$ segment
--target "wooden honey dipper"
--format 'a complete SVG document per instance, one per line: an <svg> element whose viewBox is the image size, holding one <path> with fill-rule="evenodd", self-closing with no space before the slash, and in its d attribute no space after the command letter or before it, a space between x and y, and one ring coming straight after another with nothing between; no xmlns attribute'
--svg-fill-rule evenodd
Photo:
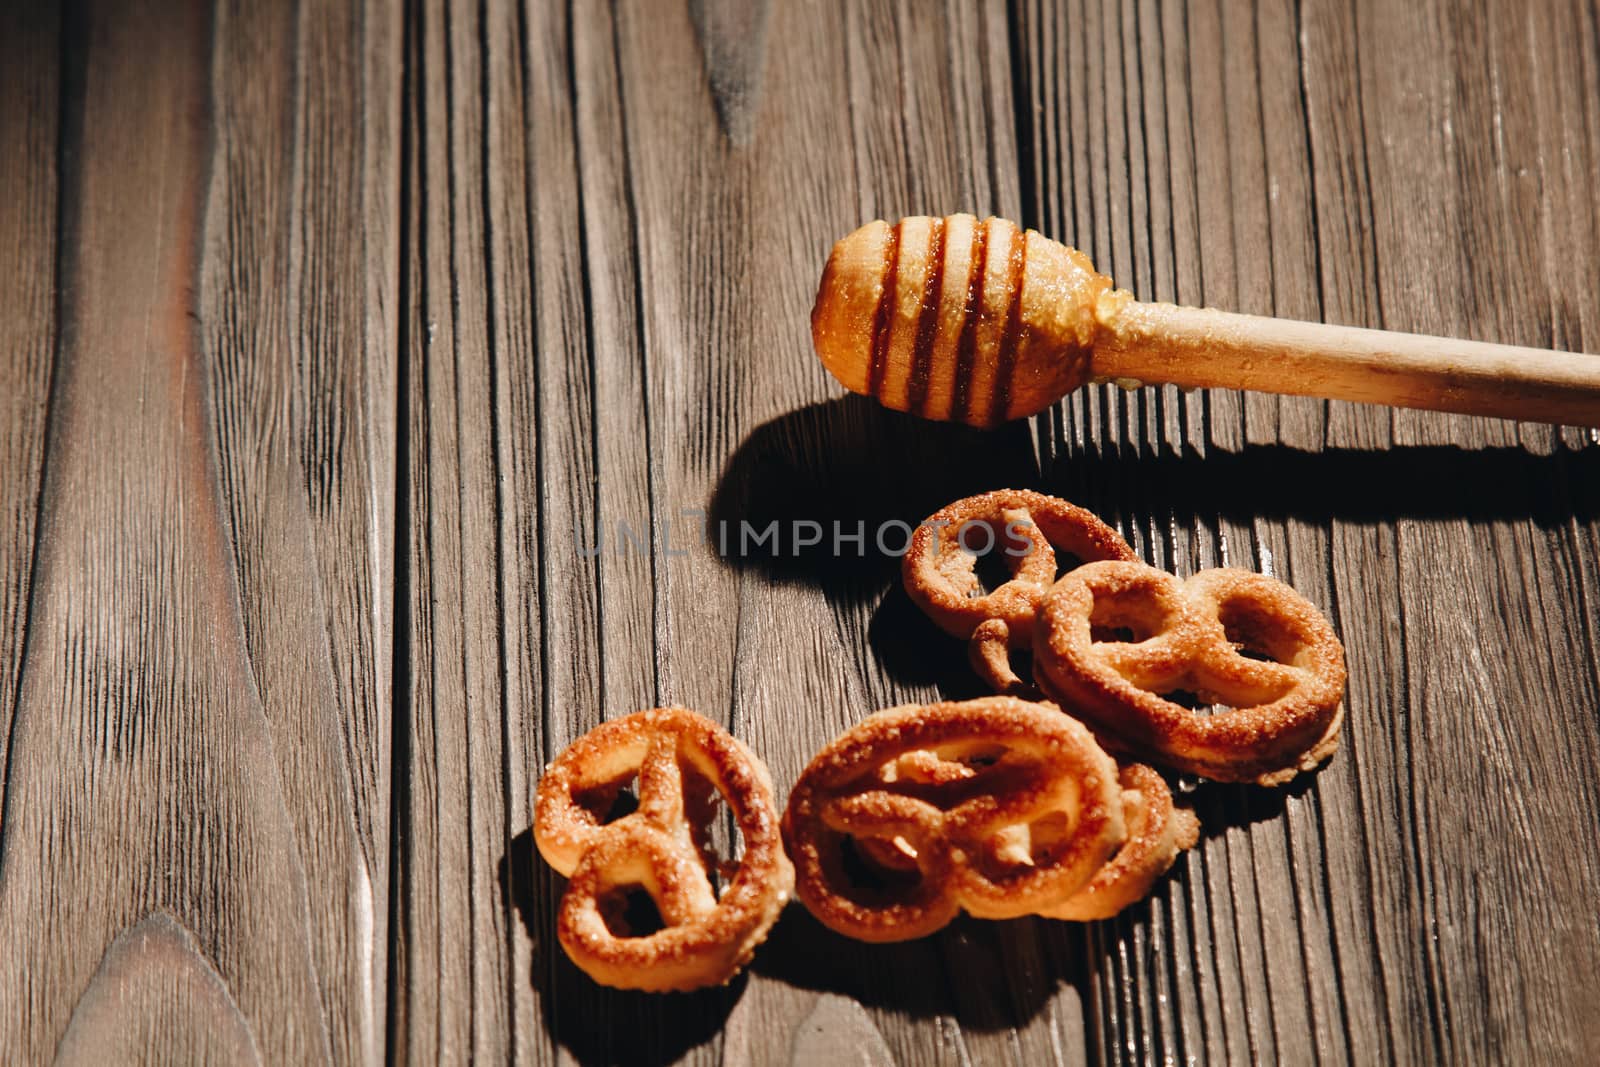
<svg viewBox="0 0 1600 1067"><path fill-rule="evenodd" d="M925 418L989 426L1036 413L1089 380L1111 380L1130 386L1168 382L1184 387L1227 387L1584 426L1600 426L1600 357L1141 302L1097 272L1084 254L1005 220L958 214L944 218L906 217L893 226L880 220L861 227L835 244L822 277L812 315L813 342L823 364L846 388Z"/></svg>

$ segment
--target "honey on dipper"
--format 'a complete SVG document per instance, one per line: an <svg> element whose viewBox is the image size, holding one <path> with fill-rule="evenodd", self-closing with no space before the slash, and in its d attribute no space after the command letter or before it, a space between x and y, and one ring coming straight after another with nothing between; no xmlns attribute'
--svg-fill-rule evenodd
<svg viewBox="0 0 1600 1067"><path fill-rule="evenodd" d="M1245 389L1600 427L1600 357L1255 316L1136 300L1097 271L1084 254L1003 219L956 214L943 218L916 217L868 223L837 242L827 262L811 316L813 343L822 363L846 388L920 417L990 426L1037 413L1090 379Z"/></svg>

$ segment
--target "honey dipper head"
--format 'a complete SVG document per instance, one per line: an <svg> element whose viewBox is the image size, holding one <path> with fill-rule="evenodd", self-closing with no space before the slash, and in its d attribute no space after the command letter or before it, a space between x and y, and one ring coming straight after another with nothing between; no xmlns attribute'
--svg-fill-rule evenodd
<svg viewBox="0 0 1600 1067"><path fill-rule="evenodd" d="M1097 330L1096 303L1111 284L1083 254L1005 220L958 214L944 218L906 217L893 226L879 219L858 229L835 244L823 274L812 314L813 343L823 364L848 390L876 397L884 406L930 418L987 426L1037 413L1085 380Z"/></svg>

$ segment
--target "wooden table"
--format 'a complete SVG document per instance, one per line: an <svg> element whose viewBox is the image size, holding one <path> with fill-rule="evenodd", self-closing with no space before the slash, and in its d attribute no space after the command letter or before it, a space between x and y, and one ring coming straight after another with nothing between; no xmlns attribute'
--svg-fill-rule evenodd
<svg viewBox="0 0 1600 1067"><path fill-rule="evenodd" d="M806 313L829 242L867 218L967 210L1008 215L1079 246L1138 295L1271 314L1579 350L1600 347L1600 10L1583 0L1497 4L1316 0L916 2L276 3L7 4L0 23L0 1060L320 1061L1073 1062L1595 1062L1600 1045L1600 440L1595 432L1234 394L1092 388L1032 422L990 434L920 423L841 394L810 354ZM1010 484L1053 490L1106 516L1148 560L1184 574L1223 561L1281 575L1331 615L1349 650L1348 739L1323 772L1288 789L1193 788L1206 835L1147 904L1103 924L959 921L935 938L884 948L846 942L791 907L745 979L700 995L651 998L597 989L555 947L552 910L562 887L530 843L531 795L542 765L588 726L643 706L679 701L724 722L768 760L782 795L819 743L876 706L976 691L955 642L937 635L898 590L895 560L850 544L720 553L697 538L701 524L915 521L962 493Z"/></svg>

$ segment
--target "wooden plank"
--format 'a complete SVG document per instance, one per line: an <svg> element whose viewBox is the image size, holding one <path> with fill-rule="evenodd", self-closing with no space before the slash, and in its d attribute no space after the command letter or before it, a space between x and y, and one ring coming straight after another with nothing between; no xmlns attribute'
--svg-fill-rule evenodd
<svg viewBox="0 0 1600 1067"><path fill-rule="evenodd" d="M647 426L636 321L637 282L610 13L604 7L492 4L475 13L435 4L415 10L409 52L407 203L408 372L406 378L410 581L407 715L411 728L396 816L402 821L392 1053L399 1059L430 1063L464 1049L487 1059L549 1060L563 1046L593 1057L612 1042L684 1046L678 1030L704 1038L705 1026L691 1015L683 1028L651 997L629 1005L647 1018L618 1027L604 996L564 958L550 936L559 885L535 854L528 829L537 770L568 742L606 716L657 702Z"/></svg>
<svg viewBox="0 0 1600 1067"><path fill-rule="evenodd" d="M858 1036L880 1052L925 1059L925 1026L903 1020L896 998L908 992L953 1040L973 1048L1048 1053L1048 1036L1006 1033L1007 993L963 986L955 977L993 955L992 932L977 927L887 958L799 925L789 939L799 963L687 1001L623 996L597 988L568 964L549 936L559 884L533 855L526 832L532 783L542 762L593 722L657 702L682 701L720 718L767 753L783 787L836 727L901 693L933 695L931 679L902 684L873 668L873 612L896 567L881 557L835 581L819 554L773 584L786 562L721 561L696 540L699 519L774 519L772 485L799 492L787 505L837 510L831 494L862 448L889 463L840 513L920 518L957 482L975 487L992 473L985 460L950 461L981 441L997 443L1011 470L1032 470L1032 453L1020 428L994 439L952 429L930 444L922 427L853 402L805 406L831 389L806 349L804 327L819 255L859 218L856 172L876 168L868 212L1015 209L1011 144L1005 21L999 6L895 9L883 34L865 9L847 12L858 29L840 38L828 12L780 6L746 24L724 7L539 6L514 25L494 3L475 14L427 4L415 12L409 53L408 264L407 480L410 656L399 886L394 1048L398 1058L428 1060L461 1048L489 1058L783 1058L814 1045L818 1030ZM797 693L812 693L822 715L799 730L779 709ZM898 81L909 83L904 115L880 129L855 123L880 119ZM517 276L517 247L531 249L533 278ZM831 151L844 127L861 159ZM795 655L793 634L814 631L810 653ZM531 306L534 359L518 330ZM858 988L863 974L890 999ZM981 1026L961 1037L960 1013Z"/></svg>
<svg viewBox="0 0 1600 1067"><path fill-rule="evenodd" d="M916 424L851 400L816 404L833 391L809 353L805 326L818 263L832 241L867 217L1015 210L1008 40L996 5L845 5L841 11L781 4L774 9L754 139L742 149L718 126L696 58L720 53L695 38L691 20L662 16L657 5L628 4L617 13L618 49L636 218L656 522L706 505L716 523L777 525L783 559L761 550L659 556L657 600L663 622L662 695L718 716L764 755L782 794L820 743L874 707L938 692L927 662L907 653L932 627L894 633L915 620L893 593L896 562L878 555L840 566L830 545L793 554L793 521L874 525L882 518L920 519L954 486L1033 467L1022 428L996 438ZM831 935L796 910L778 932L723 1026L720 1055L726 1062L771 1062L846 1045L873 1061L926 1062L959 1057L1048 1061L1055 1055L1047 1032L1014 1029L1016 999L1038 1001L1033 983L991 970L999 942L1027 942L1027 931L963 923L928 941L874 950ZM897 643L914 676L878 664L885 641Z"/></svg>
<svg viewBox="0 0 1600 1067"><path fill-rule="evenodd" d="M1578 1059L1595 1045L1595 1023L1576 1007L1598 980L1592 968L1573 968L1563 961L1594 957L1596 930L1571 928L1567 914L1595 913L1593 873L1600 859L1591 837L1576 829L1595 811L1594 648L1583 632L1594 609L1574 576L1584 564L1575 544L1540 529L1552 513L1567 522L1561 462L1522 459L1548 450L1549 431L1461 419L1425 421L1396 417L1399 445L1438 441L1512 449L1521 473L1501 482L1504 492L1520 487L1531 513L1527 519L1486 521L1477 509L1465 508L1454 522L1399 525L1397 558L1408 611L1404 617L1415 833L1432 1021L1443 1056L1500 1058L1529 1048L1553 1059ZM1518 122L1505 79L1513 68L1531 75L1547 47L1528 47L1527 20L1513 19L1512 39L1495 40L1506 29L1488 11L1428 8L1407 61L1420 91L1412 108L1375 107L1369 125L1387 150L1375 158L1374 181L1410 184L1417 169L1443 161L1422 175L1437 186L1446 220L1460 219L1460 243L1416 220L1398 219L1392 243L1377 246L1385 319L1419 317L1435 307L1463 335L1539 336L1549 288L1533 286L1525 270L1545 257L1536 249L1544 196L1516 192L1538 166L1535 124ZM1414 304L1388 289L1443 268L1446 298L1433 291ZM1453 845L1472 841L1471 869L1452 861ZM1593 77L1562 85L1562 92L1594 96ZM1553 786L1569 799L1550 810L1539 797ZM1477 565L1442 569L1439 560L1471 560ZM1475 778L1487 786L1464 791L1454 784ZM1381 12L1372 17L1379 35L1388 35ZM1507 47L1522 53L1509 64L1502 58ZM1398 138L1410 151L1387 149ZM1593 140L1577 149L1592 156Z"/></svg>
<svg viewBox="0 0 1600 1067"><path fill-rule="evenodd" d="M1080 246L1142 295L1331 321L1467 331L1462 308L1432 312L1439 270L1455 292L1516 293L1491 307L1497 335L1515 341L1537 295L1555 287L1549 328L1580 340L1596 291L1550 266L1591 249L1594 210L1578 191L1594 171L1593 56L1578 45L1593 16L1579 7L1478 26L1474 12L1144 0L1012 6L843 5L841 11L695 4L417 10L411 52L408 427L410 668L394 1047L420 1061L463 1048L491 1058L771 1060L845 1054L876 1060L1429 1059L1539 1043L1515 1012L1553 1019L1582 977L1542 955L1534 977L1506 954L1498 980L1437 924L1472 920L1500 954L1533 931L1466 905L1440 843L1471 840L1469 823L1426 796L1465 778L1484 741L1440 736L1442 693L1475 709L1495 766L1526 778L1530 759L1495 708L1535 692L1546 732L1566 739L1539 767L1571 786L1554 824L1570 835L1593 811L1594 524L1589 439L1303 401L1090 389L1036 425L989 437L913 423L832 394L805 351L804 316L820 251L862 218L967 208L1016 215ZM818 744L869 707L964 690L956 654L908 609L882 559L842 567L827 550L755 559L690 543L700 518L730 525L919 517L951 497L1003 482L1042 482L1112 517L1149 559L1184 572L1227 561L1280 573L1335 615L1354 663L1347 750L1308 788L1281 795L1206 785L1193 792L1211 834L1151 904L1107 925L959 923L927 943L873 950L835 938L795 911L745 980L681 1002L613 994L588 984L549 941L558 883L535 857L524 827L538 766L597 720L675 700L719 717L767 756L782 792ZM1483 159L1438 141L1442 93L1451 115L1491 126L1496 106L1542 93L1513 124L1548 175L1518 183L1514 137ZM1508 648L1537 648L1537 626L1562 638L1549 659L1433 668L1418 633L1493 634ZM1479 462L1533 486L1489 505L1459 491L1352 488L1408 470L1427 481L1470 479ZM1588 915L1590 848L1537 877ZM1426 565L1443 553L1484 562L1495 577L1444 584ZM1486 807L1529 840L1555 840L1500 796ZM1562 916L1541 915L1580 958L1593 940ZM1508 851L1493 851L1496 895L1524 875ZM1477 1029L1445 997L1490 996ZM1499 234L1513 238L1504 266L1472 255ZM1313 488L1265 496L1248 485L1284 478ZM1460 73L1483 63L1503 73L1483 91ZM1488 222L1463 215L1462 202L1499 204Z"/></svg>
<svg viewBox="0 0 1600 1067"><path fill-rule="evenodd" d="M45 7L16 5L0 10L0 38L8 42L8 77L0 80L0 186L8 192L0 201L0 245L12 251L0 261L0 302L11 311L0 319L0 525L0 816L3 820L8 749L18 693L31 590L40 484L44 465L49 393L59 334L55 294L58 265L58 155L60 132L59 12Z"/></svg>
<svg viewBox="0 0 1600 1067"><path fill-rule="evenodd" d="M206 354L224 500L236 547L240 602L247 647L275 752L294 755L277 761L306 883L310 948L334 1060L369 1063L384 1055L386 1006L394 526L400 48L399 9L379 2L310 5L297 12L268 5L222 5L215 12L214 137L208 207L208 252L201 266L201 351Z"/></svg>
<svg viewBox="0 0 1600 1067"><path fill-rule="evenodd" d="M539 767L588 728L607 718L661 703L651 449L657 425L645 403L633 187L625 146L626 122L617 70L615 13L598 5L547 6L528 24L526 48L542 61L530 64L530 126L538 288L541 479L537 499L550 520L539 543L545 557L543 609L546 633L565 635L551 646L537 735L519 803L526 814ZM709 1038L727 993L712 990L676 1012L652 998L596 996L591 982L567 961L550 934L561 887L524 836L525 876L518 904L530 935L524 952L533 958L533 987L543 1031L518 1034L520 1054L536 1036L564 1060L623 1062L650 1048L669 1058ZM728 120L748 129L760 72L747 62L724 79ZM697 536L692 517L661 533L691 543ZM707 10L701 14L713 22L738 13Z"/></svg>
<svg viewBox="0 0 1600 1067"><path fill-rule="evenodd" d="M1392 523L1350 522L1330 507L1329 540L1337 625L1345 637L1348 662L1372 664L1366 671L1352 671L1346 709L1379 709L1358 721L1351 715L1347 752L1320 777L1317 816L1321 871L1334 953L1332 973L1342 1005L1340 1019L1348 1047L1356 1056L1394 1061L1426 1060L1427 1050L1418 1046L1421 985L1410 985L1418 944L1409 934L1405 856L1398 773L1390 767L1402 750L1394 741L1395 709L1403 706L1403 654L1396 611L1395 534ZM1301 9L1302 85L1314 201L1320 316L1329 321L1380 325L1382 319L1373 224L1374 207L1361 68L1363 57L1358 15L1348 5L1318 4ZM1387 411L1334 403L1329 407L1326 444L1333 449L1380 454L1393 443Z"/></svg>
<svg viewBox="0 0 1600 1067"><path fill-rule="evenodd" d="M387 893L389 553L392 525L393 208L398 28L384 10L330 7L303 14L223 5L92 5L68 19L65 36L61 337L0 846L0 926L14 951L0 980L0 1014L11 1051L29 1061L258 1056L263 1062L374 1061L382 1056ZM361 41L360 62L329 64L349 38Z"/></svg>
<svg viewBox="0 0 1600 1067"><path fill-rule="evenodd" d="M1359 457L1391 442L1389 414L1332 404L1326 431L1319 405L1233 396L1115 395L1108 389L1073 398L1056 424L1054 485L1119 520L1146 554L1186 570L1231 558L1282 574L1337 615L1353 662L1348 750L1280 814L1247 791L1202 790L1202 816L1232 826L1208 841L1175 887L1171 932L1154 907L1148 935L1176 958L1141 969L1142 929L1103 932L1115 985L1097 991L1098 1057L1438 1059L1541 1049L1560 1061L1584 1046L1586 1025L1552 1023L1592 977L1545 955L1594 944L1560 917L1515 903L1530 847L1556 848L1550 824L1522 813L1538 777L1561 782L1564 834L1593 813L1594 657L1589 611L1593 508L1567 482L1592 452L1578 436L1553 454L1546 432L1407 414L1393 474L1371 467L1374 478L1418 477L1421 487L1383 491L1391 516L1362 504ZM1592 208L1573 207L1579 225L1557 236L1536 222L1559 178L1532 179L1541 158L1568 183L1593 163L1593 139L1575 102L1594 97L1578 48L1551 75L1535 56L1563 53L1545 19L1582 41L1583 8L1479 26L1476 11L1317 4L1082 6L1023 5L1021 37L1047 42L1027 52L1027 89L1041 108L1031 155L1045 181L1034 209L1143 295L1279 314L1510 339L1542 318L1553 286L1570 340L1594 291L1549 275L1541 239L1592 248ZM1594 911L1580 880L1596 860L1589 841L1544 864L1533 879L1584 916ZM1517 828L1490 868L1465 878L1446 851L1472 838L1476 819ZM1495 295L1493 328L1428 313L1466 291ZM1319 478L1322 491L1286 508L1269 479ZM1426 484L1486 478L1510 501ZM1507 787L1464 796L1458 783L1488 774ZM1419 447L1438 440L1502 445L1476 453ZM1174 471L1202 483L1165 507ZM1525 752L1529 716L1555 751ZM1220 462L1215 505L1206 507L1205 469ZM1519 136L1544 148L1501 163ZM1262 480L1255 491L1221 483L1238 474ZM1456 729L1463 707L1475 710L1476 732ZM1440 559L1477 561L1466 576ZM1465 1004L1433 1003L1456 988ZM1170 978L1174 995L1149 1006ZM1552 150L1555 123L1569 148ZM1436 111L1424 102L1454 92Z"/></svg>
<svg viewBox="0 0 1600 1067"><path fill-rule="evenodd" d="M544 760L546 673L564 677L570 658L548 669L547 650L571 656L540 602L548 581L546 542L575 520L564 491L549 523L544 511L547 414L575 400L569 389L543 383L538 366L562 361L569 330L582 359L581 313L571 307L584 282L559 194L537 203L532 194L533 152L552 152L539 172L558 182L562 136L544 131L545 122L571 122L538 98L555 76L565 92L568 71L542 61L554 43L542 21L550 12L494 2L475 9L428 3L412 8L407 61L406 270L407 371L401 392L406 409L409 602L404 606L409 676L396 713L408 724L408 748L397 756L399 843L391 1055L398 1060L549 1058L536 1012L532 981L549 957L534 962L533 947L549 927L531 856L531 784ZM547 271L534 267L536 233Z"/></svg>

